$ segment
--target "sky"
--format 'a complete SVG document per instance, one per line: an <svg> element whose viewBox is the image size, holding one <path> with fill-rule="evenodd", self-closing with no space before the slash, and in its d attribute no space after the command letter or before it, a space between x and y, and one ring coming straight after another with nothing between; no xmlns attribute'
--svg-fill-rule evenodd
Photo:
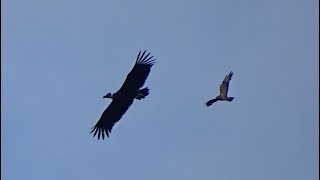
<svg viewBox="0 0 320 180"><path fill-rule="evenodd" d="M159 1L135 0L2 0L1 5L1 169L1 178L5 180L55 180L59 179L96 180L164 180L214 180L263 180L278 179L285 180L319 180L319 1L315 0L210 0L165 0ZM110 138L103 141L93 137L89 133L111 100L101 98L108 92L116 92L133 66L139 51L147 49L157 60L144 86L150 88L150 95L145 99L135 102L113 129ZM236 98L231 102L218 102L207 108L204 103L218 95L220 83L230 71L235 72L229 87L229 95Z"/></svg>

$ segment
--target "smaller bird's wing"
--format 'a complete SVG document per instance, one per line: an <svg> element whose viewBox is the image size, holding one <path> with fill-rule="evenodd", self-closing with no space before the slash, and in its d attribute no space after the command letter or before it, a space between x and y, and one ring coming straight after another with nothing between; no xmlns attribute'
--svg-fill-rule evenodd
<svg viewBox="0 0 320 180"><path fill-rule="evenodd" d="M227 97L228 90L229 86L229 83L233 75L233 74L232 70L228 75L226 75L223 81L220 86L220 96L223 97Z"/></svg>
<svg viewBox="0 0 320 180"><path fill-rule="evenodd" d="M135 91L139 90L144 84L151 70L151 68L154 64L155 63L155 59L153 59L153 56L149 57L150 53L149 53L146 55L145 56L146 51L144 51L141 55L141 51L140 51L137 57L136 62L133 68L127 76L122 86L119 90L120 92Z"/></svg>
<svg viewBox="0 0 320 180"><path fill-rule="evenodd" d="M133 99L130 99L125 101L113 100L107 108L103 113L100 118L96 125L93 127L91 132L90 133L94 132L94 133L93 137L97 135L99 140L101 135L102 135L103 140L105 136L105 133L108 138L110 133L115 123L118 122L128 109L131 105L133 103Z"/></svg>
<svg viewBox="0 0 320 180"><path fill-rule="evenodd" d="M214 98L216 99L212 99L208 101L204 104L206 104L206 106L210 106L214 103L218 101L218 99Z"/></svg>

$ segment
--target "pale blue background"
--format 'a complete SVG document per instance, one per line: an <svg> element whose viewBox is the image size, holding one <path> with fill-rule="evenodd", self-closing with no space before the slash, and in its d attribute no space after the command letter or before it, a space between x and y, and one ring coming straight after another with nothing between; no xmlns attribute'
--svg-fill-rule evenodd
<svg viewBox="0 0 320 180"><path fill-rule="evenodd" d="M2 5L1 103L2 107L1 148L1 167L3 180L204 180L315 180L319 178L319 43L319 2L315 0L193 0L160 1L132 0L3 0ZM116 92L120 87L125 77L132 67L139 50L149 50L156 58L158 63L153 67L146 83L152 92L144 101L135 102L114 128L110 139L101 142L88 133L110 101L101 98L108 92ZM217 95L220 83L230 70L234 71L229 93L236 98L232 103L220 102L208 108L203 103Z"/></svg>

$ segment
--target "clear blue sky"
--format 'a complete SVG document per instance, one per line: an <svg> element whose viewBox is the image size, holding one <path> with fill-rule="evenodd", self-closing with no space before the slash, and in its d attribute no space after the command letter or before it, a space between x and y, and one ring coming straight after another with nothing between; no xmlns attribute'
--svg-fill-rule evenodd
<svg viewBox="0 0 320 180"><path fill-rule="evenodd" d="M73 179L84 180L234 180L315 180L319 177L319 2L315 0L230 0L158 1L136 0L3 0L2 4L1 55L1 112L1 167L3 180L68 180ZM145 85L151 89L151 93L144 101L135 102L123 117L115 126L109 139L100 141L88 134L110 102L102 98L106 93L117 91L130 70L139 51L145 49L149 50L157 60ZM236 98L232 103L220 102L208 108L203 104L218 94L221 81L231 69L234 73L229 93Z"/></svg>

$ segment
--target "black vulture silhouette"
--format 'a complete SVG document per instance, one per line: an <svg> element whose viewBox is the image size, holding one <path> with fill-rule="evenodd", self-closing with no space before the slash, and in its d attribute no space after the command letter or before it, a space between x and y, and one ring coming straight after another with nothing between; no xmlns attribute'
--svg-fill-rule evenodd
<svg viewBox="0 0 320 180"><path fill-rule="evenodd" d="M117 123L125 113L132 104L135 99L140 100L146 97L149 93L149 89L148 87L140 89L144 84L150 72L151 68L155 63L155 59L153 59L153 56L149 57L150 53L145 56L146 50L141 55L141 50L137 57L135 64L133 68L127 76L121 88L117 92L113 94L109 93L102 98L110 98L113 100L103 113L99 120L96 124L92 129L90 133L94 132L93 137L97 135L99 140L101 135L103 140L106 134L108 138L115 123Z"/></svg>
<svg viewBox="0 0 320 180"><path fill-rule="evenodd" d="M226 75L223 81L220 86L220 93L216 98L212 99L205 103L207 107L208 106L209 106L218 101L227 101L231 102L234 98L235 97L229 97L227 96L229 87L229 83L233 75L233 74L232 70L228 75Z"/></svg>

